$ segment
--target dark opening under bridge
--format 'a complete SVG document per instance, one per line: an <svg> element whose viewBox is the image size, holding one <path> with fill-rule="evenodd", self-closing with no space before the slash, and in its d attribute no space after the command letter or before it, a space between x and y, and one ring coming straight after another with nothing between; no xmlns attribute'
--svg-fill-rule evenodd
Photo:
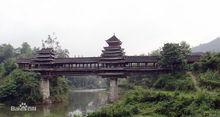
<svg viewBox="0 0 220 117"><path fill-rule="evenodd" d="M156 72L156 73L163 72L170 72L170 68L162 67L158 64L159 58L158 56L126 56L124 50L121 46L122 43L115 35L106 41L109 45L103 49L100 57L86 57L64 58L56 58L54 50L51 48L43 48L39 51L37 53L33 58L27 59L18 59L17 62L20 68L29 71L37 72L41 74L42 78L40 85L40 90L43 96L43 101L48 104L50 95L49 86L49 79L56 76L63 75L87 75L94 74L100 76L104 78L110 78L110 100L113 101L118 98L117 83L117 78L125 78L131 74L135 73L140 74ZM187 64L191 64L198 60L202 56L198 54L196 55L191 55L187 57Z"/></svg>

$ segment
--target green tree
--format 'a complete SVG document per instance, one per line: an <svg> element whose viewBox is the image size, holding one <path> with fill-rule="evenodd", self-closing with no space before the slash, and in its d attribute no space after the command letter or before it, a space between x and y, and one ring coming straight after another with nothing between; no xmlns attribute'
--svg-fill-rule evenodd
<svg viewBox="0 0 220 117"><path fill-rule="evenodd" d="M159 53L161 54L159 64L163 67L171 68L172 72L174 72L178 70L179 72L179 70L183 70L183 69L185 66L187 60L187 56L190 54L190 50L189 45L188 45L184 42L183 42L179 44L177 43L168 43L164 44L163 48L162 46L162 51Z"/></svg>
<svg viewBox="0 0 220 117"><path fill-rule="evenodd" d="M181 51L184 57L186 57L191 53L191 49L189 43L188 45L185 41L181 41L183 42L180 42L180 45Z"/></svg>
<svg viewBox="0 0 220 117"><path fill-rule="evenodd" d="M65 77L56 77L58 78L54 78L50 80L50 89L51 97L52 101L56 102L60 102L64 101L67 97L69 86L67 81Z"/></svg>
<svg viewBox="0 0 220 117"><path fill-rule="evenodd" d="M21 46L20 53L22 58L23 56L23 58L26 57L24 58L31 57L32 53L32 51L31 47L27 42L23 42Z"/></svg>
<svg viewBox="0 0 220 117"><path fill-rule="evenodd" d="M13 70L17 68L17 66L16 62L14 58L11 58L6 60L1 64L3 64L4 70L4 75L6 75L10 74Z"/></svg>
<svg viewBox="0 0 220 117"><path fill-rule="evenodd" d="M2 79L5 73L5 70L3 62L1 65L0 63L0 79Z"/></svg>
<svg viewBox="0 0 220 117"><path fill-rule="evenodd" d="M0 45L0 63L9 58L11 58L15 56L15 54L13 46L12 46L9 44L4 44Z"/></svg>
<svg viewBox="0 0 220 117"><path fill-rule="evenodd" d="M2 83L0 86L0 101L3 102L13 104L18 104L22 102L25 102L29 104L34 104L40 102L42 96L41 95L38 89L39 89L39 77L37 74L29 72L25 72L19 69L14 69L9 75L3 79Z"/></svg>

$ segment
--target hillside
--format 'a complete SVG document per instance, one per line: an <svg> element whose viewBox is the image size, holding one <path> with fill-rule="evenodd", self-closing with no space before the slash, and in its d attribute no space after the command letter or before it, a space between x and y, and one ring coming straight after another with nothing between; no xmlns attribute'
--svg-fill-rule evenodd
<svg viewBox="0 0 220 117"><path fill-rule="evenodd" d="M201 44L197 46L192 48L192 52L209 52L207 51L216 52L220 52L220 37L217 38L210 42L203 44Z"/></svg>

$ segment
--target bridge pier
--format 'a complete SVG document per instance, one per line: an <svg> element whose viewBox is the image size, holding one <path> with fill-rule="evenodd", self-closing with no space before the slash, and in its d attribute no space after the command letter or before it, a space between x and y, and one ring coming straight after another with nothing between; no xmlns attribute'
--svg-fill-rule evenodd
<svg viewBox="0 0 220 117"><path fill-rule="evenodd" d="M109 96L110 102L112 102L118 99L118 89L117 78L110 78L110 95Z"/></svg>
<svg viewBox="0 0 220 117"><path fill-rule="evenodd" d="M50 92L49 79L47 78L41 78L40 83L40 93L42 94L43 104L50 104L51 103L50 96Z"/></svg>

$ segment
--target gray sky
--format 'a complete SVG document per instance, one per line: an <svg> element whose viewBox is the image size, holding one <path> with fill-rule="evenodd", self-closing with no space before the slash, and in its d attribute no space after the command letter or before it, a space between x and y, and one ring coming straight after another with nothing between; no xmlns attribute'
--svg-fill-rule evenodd
<svg viewBox="0 0 220 117"><path fill-rule="evenodd" d="M41 40L46 39L48 34L55 32L62 46L70 51L71 55L96 56L100 55L102 48L106 45L105 40L111 37L115 33L118 38L123 42L123 46L127 55L135 55L145 53L145 54L161 46L167 42L179 42L183 40L194 46L211 41L212 40L220 35L220 0L0 0L0 44L5 43L10 43L16 47L20 46L22 42L27 42L32 46L41 46Z"/></svg>

